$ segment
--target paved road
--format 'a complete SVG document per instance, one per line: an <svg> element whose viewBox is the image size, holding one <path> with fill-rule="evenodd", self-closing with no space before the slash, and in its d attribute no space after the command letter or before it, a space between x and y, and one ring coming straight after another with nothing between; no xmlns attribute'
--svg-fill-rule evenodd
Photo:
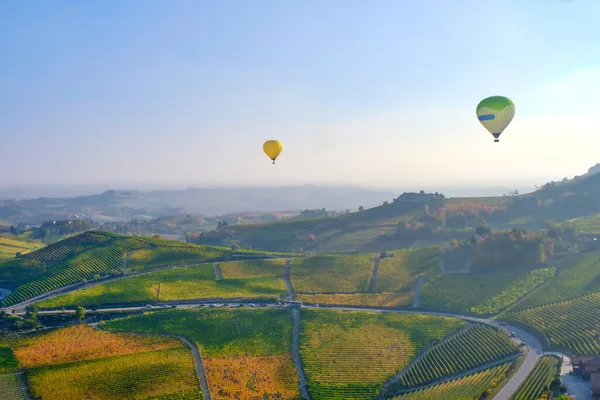
<svg viewBox="0 0 600 400"><path fill-rule="evenodd" d="M566 385L568 389L568 394L576 397L577 400L592 400L592 394L590 381L583 380L580 376L570 375L572 368L571 359L562 353L552 352L545 352L544 355L555 355L563 358L563 362L561 370L561 382Z"/></svg>
<svg viewBox="0 0 600 400"><path fill-rule="evenodd" d="M188 345L192 351L192 354L195 362L197 373L202 390L203 394L203 399L207 400L211 400L211 397L208 385L199 350L196 344L187 338L183 336L178 336L182 341Z"/></svg>
<svg viewBox="0 0 600 400"><path fill-rule="evenodd" d="M301 392L302 397L307 400L311 399L309 391L308 391L306 378L301 359L299 350L300 344L300 338L299 340L300 332L300 310L296 308L292 310L293 322L293 329L292 352L299 380Z"/></svg>

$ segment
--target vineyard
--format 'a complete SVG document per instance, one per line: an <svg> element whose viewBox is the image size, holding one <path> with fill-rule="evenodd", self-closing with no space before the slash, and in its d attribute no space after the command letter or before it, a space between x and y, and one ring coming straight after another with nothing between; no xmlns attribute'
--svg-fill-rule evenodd
<svg viewBox="0 0 600 400"><path fill-rule="evenodd" d="M398 389L425 384L445 376L454 375L467 370L510 355L515 355L519 353L519 348L502 332L491 327L483 325L474 325L429 350L423 357L406 371L398 385L390 390Z"/></svg>
<svg viewBox="0 0 600 400"><path fill-rule="evenodd" d="M593 251L595 252L585 253L565 259L557 276L551 279L545 284L534 291L509 310L521 310L573 299L600 290L600 251Z"/></svg>
<svg viewBox="0 0 600 400"><path fill-rule="evenodd" d="M129 302L147 302L198 299L234 299L238 298L253 299L269 299L277 301L286 293L284 280L274 277L263 277L243 279L225 279L220 281L216 280L213 264L202 264L194 266L158 271L106 283L40 302L40 308L50 308L81 305L90 306L113 304L125 304Z"/></svg>
<svg viewBox="0 0 600 400"><path fill-rule="evenodd" d="M302 301L308 304L329 304L353 306L386 307L394 308L412 304L414 291L408 291L404 292L363 293L347 294L298 294L296 297L297 300Z"/></svg>
<svg viewBox="0 0 600 400"><path fill-rule="evenodd" d="M462 378L425 388L420 390L407 393L393 398L395 400L445 400L449 399L456 400L477 400L483 397L481 396L489 390L500 386L506 377L511 365L509 362L505 364Z"/></svg>
<svg viewBox="0 0 600 400"><path fill-rule="evenodd" d="M22 255L21 258L31 259L44 262L61 262L71 257L82 253L97 246L108 243L112 238L99 232L86 232L81 234L73 236L30 253Z"/></svg>
<svg viewBox="0 0 600 400"><path fill-rule="evenodd" d="M532 270L528 272L511 272L476 274L460 275L437 275L426 280L422 288L421 305L434 308L481 314L494 314L511 305L520 297L553 276L554 268Z"/></svg>
<svg viewBox="0 0 600 400"><path fill-rule="evenodd" d="M291 281L296 292L301 293L334 293L339 292L344 293L363 292L367 291L369 282L373 267L375 254L362 254L349 256L343 255L321 255L310 257L293 259L291 266Z"/></svg>
<svg viewBox="0 0 600 400"><path fill-rule="evenodd" d="M32 396L46 400L79 400L88 398L99 399L113 399L117 398L138 399L142 400L151 396L176 395L182 392L198 391L199 384L194 363L190 350L186 348L174 349L141 353L58 365L50 367L27 369L26 373Z"/></svg>
<svg viewBox="0 0 600 400"><path fill-rule="evenodd" d="M436 247L425 248L404 250L397 250L393 252L394 256L390 258L383 258L380 260L375 287L375 292L386 292L397 291L405 289L414 289L415 283L418 275L433 272L437 272L438 266L439 249Z"/></svg>
<svg viewBox="0 0 600 400"><path fill-rule="evenodd" d="M284 259L258 259L256 260L249 260L230 262L221 262L220 264L224 280L225 279L241 279L265 277L276 277L283 276L284 272Z"/></svg>
<svg viewBox="0 0 600 400"><path fill-rule="evenodd" d="M30 399L27 390L26 383L22 373L15 373L11 374L0 374L0 400L25 400Z"/></svg>
<svg viewBox="0 0 600 400"><path fill-rule="evenodd" d="M44 244L38 241L26 240L21 240L11 237L0 235L0 259L5 258L11 258L15 257L16 253L24 254L31 251L34 251L44 246Z"/></svg>
<svg viewBox="0 0 600 400"><path fill-rule="evenodd" d="M203 364L211 393L221 399L247 399L262 398L264 392L276 398L294 398L299 395L297 376L290 354L291 350L291 313L286 309L266 310L242 310L220 309L218 310L175 310L147 313L118 320L103 322L102 326L112 330L160 333L183 335L194 341L199 346L203 359Z"/></svg>
<svg viewBox="0 0 600 400"><path fill-rule="evenodd" d="M541 333L548 348L565 349L576 355L597 355L600 351L600 328L597 321L600 320L600 293L596 293L573 300L525 310L510 312L503 315L502 319L528 325Z"/></svg>
<svg viewBox="0 0 600 400"><path fill-rule="evenodd" d="M217 260L227 255L229 253L216 248L206 248L204 249L199 246L191 247L168 246L160 248L138 250L132 253L127 262L126 269L128 272L135 271L144 271L172 265L184 265L204 263L213 260Z"/></svg>
<svg viewBox="0 0 600 400"><path fill-rule="evenodd" d="M301 334L301 355L307 376L310 393L316 398L329 399L368 399L376 395L384 382L407 365L409 361L432 341L439 340L462 326L463 322L451 318L433 317L418 315L381 314L362 312L343 312L319 310L303 311Z"/></svg>
<svg viewBox="0 0 600 400"><path fill-rule="evenodd" d="M545 387L550 385L554 378L560 373L561 361L559 358L551 356L542 356L537 362L534 368L527 377L515 395L510 400L537 400L543 392Z"/></svg>

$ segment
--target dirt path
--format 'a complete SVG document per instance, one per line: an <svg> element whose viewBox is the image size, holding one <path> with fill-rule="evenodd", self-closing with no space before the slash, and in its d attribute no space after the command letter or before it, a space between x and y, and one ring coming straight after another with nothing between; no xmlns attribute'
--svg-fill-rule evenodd
<svg viewBox="0 0 600 400"><path fill-rule="evenodd" d="M200 352L197 346L194 342L183 336L177 336L191 349L194 360L196 367L197 375L202 389L203 395L203 399L207 400L211 400L210 392L202 362Z"/></svg>
<svg viewBox="0 0 600 400"><path fill-rule="evenodd" d="M291 258L287 258L285 262L285 266L284 279L288 293L289 300L295 300L295 294L291 281Z"/></svg>
<svg viewBox="0 0 600 400"><path fill-rule="evenodd" d="M374 293L377 275L380 263L380 258L378 255L374 260L374 265L372 270L372 274L370 280L368 290L369 292Z"/></svg>
<svg viewBox="0 0 600 400"><path fill-rule="evenodd" d="M222 269L221 271L220 263L219 262L215 262L214 265L215 270L216 280L219 281L223 280Z"/></svg>
<svg viewBox="0 0 600 400"><path fill-rule="evenodd" d="M420 297L421 289L425 279L424 276L420 275L417 280L415 291L413 296L413 300L412 307L419 307L420 305Z"/></svg>
<svg viewBox="0 0 600 400"><path fill-rule="evenodd" d="M294 308L292 311L293 322L292 353L294 361L298 375L300 387L302 398L309 400L311 399L310 395L308 391L306 378L301 359L299 350L300 344L300 316L300 309Z"/></svg>

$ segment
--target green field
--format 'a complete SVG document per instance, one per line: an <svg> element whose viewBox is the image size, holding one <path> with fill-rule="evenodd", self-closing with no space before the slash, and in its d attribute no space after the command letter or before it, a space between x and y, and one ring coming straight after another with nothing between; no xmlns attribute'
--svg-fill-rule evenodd
<svg viewBox="0 0 600 400"><path fill-rule="evenodd" d="M368 287L374 263L375 254L362 254L360 255L320 255L312 257L293 259L291 265L291 280L295 291L299 293L344 293L367 292Z"/></svg>
<svg viewBox="0 0 600 400"><path fill-rule="evenodd" d="M597 323L600 319L600 293L595 293L590 295L567 301L525 310L507 312L503 314L502 319L527 325L538 331L545 341L545 347L560 350L564 349L575 355L597 355L600 351L600 327Z"/></svg>
<svg viewBox="0 0 600 400"><path fill-rule="evenodd" d="M183 247L169 247L139 250L132 253L129 258L126 265L126 271L138 271L156 269L154 268L176 265L187 265L207 262L213 260L217 260L227 255L224 251L218 248L202 247L198 246L197 248Z"/></svg>
<svg viewBox="0 0 600 400"><path fill-rule="evenodd" d="M13 353L10 347L0 347L0 373L3 373L19 369L19 361L15 358Z"/></svg>
<svg viewBox="0 0 600 400"><path fill-rule="evenodd" d="M552 278L545 284L535 290L521 301L514 305L510 310L518 310L531 308L547 304L550 304L572 299L600 290L600 250L569 257L565 259L560 268L558 275Z"/></svg>
<svg viewBox="0 0 600 400"><path fill-rule="evenodd" d="M596 214L594 215L576 218L569 221L568 222L575 224L576 231L581 233L600 234L600 214Z"/></svg>
<svg viewBox="0 0 600 400"><path fill-rule="evenodd" d="M260 277L225 279L217 281L213 264L204 264L191 267L185 267L153 272L139 276L127 278L99 285L41 302L39 307L46 308L81 305L88 306L93 306L109 304L121 304L131 302L141 302L164 301L198 299L268 298L276 300L286 293L285 283L282 279L274 277ZM159 298L157 300L157 292L160 284Z"/></svg>
<svg viewBox="0 0 600 400"><path fill-rule="evenodd" d="M423 275L435 273L438 269L438 263L440 251L438 247L425 247L427 248L408 249L392 251L394 257L388 258L382 258L380 262L375 285L375 292L385 292L400 291L406 289L407 287L414 288L418 275Z"/></svg>
<svg viewBox="0 0 600 400"><path fill-rule="evenodd" d="M233 262L229 261L220 263L221 270L224 279L242 279L266 277L267 278L274 278L283 276L285 259L260 259L258 260L246 260Z"/></svg>
<svg viewBox="0 0 600 400"><path fill-rule="evenodd" d="M416 315L385 314L364 312L344 312L329 310L302 310L301 341L301 356L307 376L310 394L316 399L370 399L378 393L384 382L406 366L408 362L431 342L439 340L463 326L463 322L457 319Z"/></svg>
<svg viewBox="0 0 600 400"><path fill-rule="evenodd" d="M537 400L546 386L549 386L552 381L560 372L561 361L559 358L552 356L542 356L537 362L534 368L520 387L518 391L510 400Z"/></svg>
<svg viewBox="0 0 600 400"><path fill-rule="evenodd" d="M26 383L24 377L22 373L15 373L11 374L0 374L0 400L28 400L29 396L27 392L27 388Z"/></svg>
<svg viewBox="0 0 600 400"><path fill-rule="evenodd" d="M427 307L487 315L493 315L506 308L530 291L550 278L554 275L554 268L545 268L522 273L516 272L457 275L439 275L429 278L423 285L421 295L421 305Z"/></svg>
<svg viewBox="0 0 600 400"><path fill-rule="evenodd" d="M470 400L484 398L482 395L494 389L504 382L511 367L511 363L506 363L499 366L465 377L404 394L393 398L393 400L458 400Z"/></svg>
<svg viewBox="0 0 600 400"><path fill-rule="evenodd" d="M223 309L219 310L174 310L148 313L123 319L102 323L103 327L113 330L117 330L184 335L197 343L202 354L203 363L211 393L220 393L220 399L248 399L265 394L288 399L296 398L299 393L296 371L292 362L291 355L292 324L290 311L285 309L267 310L240 310Z"/></svg>

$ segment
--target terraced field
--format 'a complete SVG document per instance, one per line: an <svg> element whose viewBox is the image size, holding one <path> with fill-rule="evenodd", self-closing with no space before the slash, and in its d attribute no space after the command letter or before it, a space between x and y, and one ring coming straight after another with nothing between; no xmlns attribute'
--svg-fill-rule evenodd
<svg viewBox="0 0 600 400"><path fill-rule="evenodd" d="M209 264L192 266L153 272L139 276L127 278L99 285L41 302L39 307L50 308L81 305L90 306L113 304L126 304L132 302L151 302L156 301L159 293L158 301L164 301L198 299L233 299L238 298L253 299L267 299L278 301L286 292L285 282L280 278L266 276L260 277L223 279L217 282L213 265ZM160 284L160 293L158 290Z"/></svg>
<svg viewBox="0 0 600 400"><path fill-rule="evenodd" d="M58 262L63 261L73 256L84 252L100 245L108 243L111 239L111 237L102 233L90 232L85 232L81 234L73 236L28 254L22 255L23 258L46 262Z"/></svg>
<svg viewBox="0 0 600 400"><path fill-rule="evenodd" d="M171 245L160 248L138 250L132 253L127 261L126 268L127 272L138 271L151 270L156 268L174 265L185 265L203 263L225 257L228 253L224 249L196 246L192 247L188 246L178 246Z"/></svg>
<svg viewBox="0 0 600 400"><path fill-rule="evenodd" d="M545 341L545 347L558 350L565 349L571 354L580 355L597 355L600 351L600 327L597 323L600 319L600 293L595 293L572 300L520 311L512 311L502 315L502 319L530 326L539 332Z"/></svg>
<svg viewBox="0 0 600 400"><path fill-rule="evenodd" d="M211 393L215 398L248 400L262 397L266 394L270 398L293 399L299 397L299 388L297 376L291 357L292 324L290 311L285 309L269 310L243 310L219 309L217 310L173 310L150 313L102 323L107 329L140 332L165 333L186 336L198 344L203 358L203 363Z"/></svg>
<svg viewBox="0 0 600 400"><path fill-rule="evenodd" d="M392 391L404 388L421 385L449 375L454 375L486 363L512 355L517 355L520 349L502 332L491 327L482 325L476 325L466 329L448 340L432 348L417 362L407 370L398 385L391 387Z"/></svg>
<svg viewBox="0 0 600 400"><path fill-rule="evenodd" d="M430 247L426 248L397 250L393 251L393 257L389 258L382 258L380 261L374 292L388 292L408 290L414 289L415 283L418 276L438 271L438 259L440 252L439 247Z"/></svg>
<svg viewBox="0 0 600 400"><path fill-rule="evenodd" d="M407 365L409 361L432 341L439 340L464 325L462 321L456 319L415 315L386 314L362 312L344 312L329 310L302 310L301 343L301 355L307 376L310 394L316 399L370 399L378 393L384 382Z"/></svg>
<svg viewBox="0 0 600 400"><path fill-rule="evenodd" d="M404 394L393 398L393 400L443 400L447 399L458 400L469 400L480 399L484 393L497 387L505 380L507 373L511 366L510 362L505 364L459 379Z"/></svg>
<svg viewBox="0 0 600 400"><path fill-rule="evenodd" d="M554 275L554 268L545 268L521 273L506 273L455 275L439 275L427 279L422 288L421 295L421 305L434 308L485 315L493 315L506 308L515 302L522 296L549 279Z"/></svg>
<svg viewBox="0 0 600 400"><path fill-rule="evenodd" d="M27 388L26 383L24 377L22 373L14 373L10 374L0 374L0 400L28 400L29 396L27 392Z"/></svg>
<svg viewBox="0 0 600 400"><path fill-rule="evenodd" d="M181 341L175 338L126 334L114 334L98 331L88 326L83 325L47 331L40 331L12 339L8 342L25 373L33 397L47 399L107 399L120 398L145 399L149 396L179 396L183 392L194 392L201 393L191 352Z"/></svg>
<svg viewBox="0 0 600 400"><path fill-rule="evenodd" d="M559 302L576 298L593 292L600 291L600 251L595 251L570 257L563 262L559 274L535 290L521 301L509 310L520 310Z"/></svg>
<svg viewBox="0 0 600 400"><path fill-rule="evenodd" d="M320 255L312 257L293 259L291 266L291 279L294 290L298 293L344 293L367 292L373 266L374 262L375 254L347 255Z"/></svg>
<svg viewBox="0 0 600 400"><path fill-rule="evenodd" d="M537 362L534 368L523 383L516 394L510 400L537 400L545 389L560 372L561 362L559 358L552 356L542 356Z"/></svg>

